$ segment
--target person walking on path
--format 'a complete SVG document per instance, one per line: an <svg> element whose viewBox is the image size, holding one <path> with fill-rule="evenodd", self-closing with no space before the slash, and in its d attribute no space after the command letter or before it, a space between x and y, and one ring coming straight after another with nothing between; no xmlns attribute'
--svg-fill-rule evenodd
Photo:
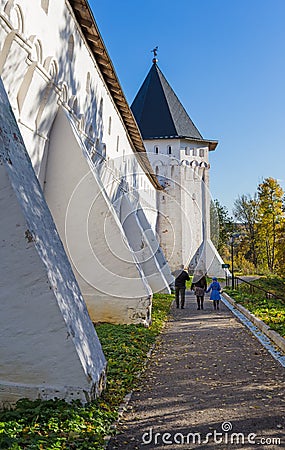
<svg viewBox="0 0 285 450"><path fill-rule="evenodd" d="M181 309L184 309L185 301L185 299L186 281L190 280L190 278L184 267L184 265L181 265L181 269L178 271L176 271L175 284L175 293L176 307L179 308L179 298L180 300Z"/></svg>
<svg viewBox="0 0 285 450"><path fill-rule="evenodd" d="M268 351L231 312L225 305L217 316L210 311L196 311L196 302L190 302L188 307L181 314L174 304L171 317L160 334L159 343L153 350L146 369L142 374L138 386L133 391L132 395L116 428L117 433L110 438L107 450L187 450L191 449L210 450L252 450L257 449L276 450L284 447L285 406L284 390L285 376L284 367L272 357ZM257 445L269 438L272 445ZM279 447L276 443L280 439Z"/></svg>
<svg viewBox="0 0 285 450"><path fill-rule="evenodd" d="M216 277L212 277L212 282L206 292L207 293L211 291L210 298L210 300L213 300L213 305L215 310L219 310L219 302L221 299L220 290L221 292L221 287L219 282L218 282Z"/></svg>
<svg viewBox="0 0 285 450"><path fill-rule="evenodd" d="M197 273L193 278L191 286L191 290L193 290L196 296L197 304L197 308L198 310L202 309L203 311L204 297L205 292L207 289L207 283L205 275L201 273Z"/></svg>

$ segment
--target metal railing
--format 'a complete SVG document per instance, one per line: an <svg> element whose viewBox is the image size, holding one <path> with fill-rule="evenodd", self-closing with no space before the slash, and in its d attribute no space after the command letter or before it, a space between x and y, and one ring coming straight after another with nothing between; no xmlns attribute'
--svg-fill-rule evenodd
<svg viewBox="0 0 285 450"><path fill-rule="evenodd" d="M249 288L249 289L250 294L259 293L263 293L263 294L266 299L270 299L272 298L280 300L285 303L285 298L268 291L265 289L255 285L252 283L239 277L234 277L234 280L233 285L235 290L239 290L239 286L242 284L246 284ZM226 287L232 287L232 278L227 276L226 281Z"/></svg>

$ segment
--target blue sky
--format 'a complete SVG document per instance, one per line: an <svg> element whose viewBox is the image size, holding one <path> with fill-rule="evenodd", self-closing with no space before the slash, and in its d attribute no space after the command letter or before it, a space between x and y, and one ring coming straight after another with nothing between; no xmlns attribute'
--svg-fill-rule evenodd
<svg viewBox="0 0 285 450"><path fill-rule="evenodd" d="M96 21L128 101L132 102L151 66L152 55L151 50L158 45L158 65L197 127L205 139L214 139L220 141L216 151L211 152L210 188L212 197L217 200L231 212L235 198L243 194L253 194L263 179L270 176L276 178L285 189L285 0L146 0L142 1L126 0L89 0Z"/></svg>

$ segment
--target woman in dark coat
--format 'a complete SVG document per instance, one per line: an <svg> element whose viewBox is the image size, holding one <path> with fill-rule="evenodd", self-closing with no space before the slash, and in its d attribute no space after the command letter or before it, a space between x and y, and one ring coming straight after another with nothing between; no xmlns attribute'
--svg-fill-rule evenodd
<svg viewBox="0 0 285 450"><path fill-rule="evenodd" d="M193 290L196 296L197 302L197 308L198 310L202 309L203 311L204 297L205 292L207 289L207 283L206 278L205 276L201 274L200 275L196 274L198 275L194 275L193 280L191 286L191 290Z"/></svg>

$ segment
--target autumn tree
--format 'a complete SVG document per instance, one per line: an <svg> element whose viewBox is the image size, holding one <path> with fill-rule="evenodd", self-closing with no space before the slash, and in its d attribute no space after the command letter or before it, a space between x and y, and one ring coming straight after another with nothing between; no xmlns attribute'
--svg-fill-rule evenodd
<svg viewBox="0 0 285 450"><path fill-rule="evenodd" d="M257 268L258 264L257 248L258 246L258 201L257 194L255 194L254 197L247 195L243 195L239 197L234 203L234 207L233 211L234 217L242 226L243 233L243 237L242 241L243 247L244 257L254 265L255 269Z"/></svg>
<svg viewBox="0 0 285 450"><path fill-rule="evenodd" d="M280 240L284 226L284 221L283 202L284 192L278 183L274 178L269 177L259 184L257 191L258 199L258 243L260 253L263 258L267 268L269 271L274 273L276 266L276 255L278 251L278 247L283 246Z"/></svg>
<svg viewBox="0 0 285 450"><path fill-rule="evenodd" d="M285 223L284 212L285 208L284 191L274 178L268 176L263 182L258 185L257 191L254 196L246 195L240 195L234 204L233 213L235 221L230 217L227 209L216 200L211 204L211 237L222 257L227 261L229 257L228 244L231 236L235 233L239 236L235 249L235 258L239 268L243 271L251 272L256 270L267 271L272 273L284 275L285 271Z"/></svg>
<svg viewBox="0 0 285 450"><path fill-rule="evenodd" d="M234 224L233 220L230 216L228 211L226 207L220 204L220 203L216 198L211 204L210 214L211 218L211 238L219 253L223 255L225 249L228 245L229 239L234 229Z"/></svg>

